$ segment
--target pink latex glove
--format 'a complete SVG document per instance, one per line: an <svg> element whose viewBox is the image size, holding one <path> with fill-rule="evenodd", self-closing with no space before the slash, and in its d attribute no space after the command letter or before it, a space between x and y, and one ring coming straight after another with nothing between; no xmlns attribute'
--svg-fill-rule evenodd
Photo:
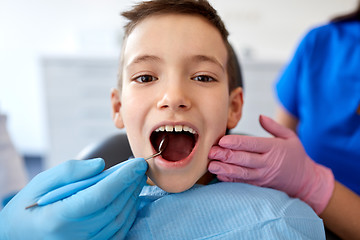
<svg viewBox="0 0 360 240"><path fill-rule="evenodd" d="M219 180L230 182L243 182L259 186L268 187L280 190L286 192L289 196L299 198L311 206L318 215L324 210L330 199L334 188L334 177L331 170L314 162L306 153L300 141L297 136L292 130L280 125L270 118L264 116L260 116L259 122L263 128L276 138L257 137L238 135L228 135L221 138L219 142L219 146L213 146L209 154L209 158L213 159L210 163L208 168L211 173L216 174Z"/></svg>

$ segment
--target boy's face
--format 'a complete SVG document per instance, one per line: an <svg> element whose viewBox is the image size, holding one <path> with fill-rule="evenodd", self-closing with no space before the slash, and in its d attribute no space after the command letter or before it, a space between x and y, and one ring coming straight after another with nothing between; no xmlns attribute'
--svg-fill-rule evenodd
<svg viewBox="0 0 360 240"><path fill-rule="evenodd" d="M135 157L145 157L155 153L163 136L168 136L168 144L163 154L148 161L149 165L148 175L153 182L165 191L172 192L180 192L188 189L207 176L208 158L209 149L224 135L226 128L234 128L241 116L242 100L242 93L241 88L236 89L229 95L227 70L227 50L218 30L200 16L195 16L175 14L166 14L148 17L137 25L124 43L123 62L123 80L121 92L113 89L112 98L115 125L120 128L125 126L133 153Z"/></svg>

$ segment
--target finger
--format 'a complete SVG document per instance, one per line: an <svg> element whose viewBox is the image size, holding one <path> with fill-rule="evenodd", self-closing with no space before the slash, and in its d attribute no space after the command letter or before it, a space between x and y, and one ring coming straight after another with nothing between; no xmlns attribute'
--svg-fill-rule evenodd
<svg viewBox="0 0 360 240"><path fill-rule="evenodd" d="M218 175L217 177L220 181L225 182L240 182L245 183L248 181L244 180L235 178L225 177L227 176Z"/></svg>
<svg viewBox="0 0 360 240"><path fill-rule="evenodd" d="M104 160L100 158L85 160L70 160L60 164L54 167L35 176L33 180L29 183L27 188L31 189L33 196L40 196L57 188L61 187L70 183L79 181L84 179L89 178L98 174L104 169L105 165Z"/></svg>
<svg viewBox="0 0 360 240"><path fill-rule="evenodd" d="M249 168L260 168L266 166L266 163L263 159L261 154L249 152L232 150L230 149L226 149L216 146L215 146L210 149L209 156L210 159L214 159L219 160L226 163L230 163L236 165Z"/></svg>
<svg viewBox="0 0 360 240"><path fill-rule="evenodd" d="M289 138L296 135L293 131L286 127L281 125L272 119L263 115L260 115L259 120L260 123L263 128L268 132L274 136L277 137L285 139Z"/></svg>
<svg viewBox="0 0 360 240"><path fill-rule="evenodd" d="M104 218L103 220L107 219L108 220L105 224L105 227L101 228L101 230L95 235L94 239L109 239L119 231L123 226L127 224L127 222L133 223L134 219L131 219L132 212L137 211L138 201L138 197L142 189L146 182L146 178L143 178L138 181L137 185L132 185L134 189L133 193L129 195L124 199L123 195L119 194L121 195L110 205L112 206L103 213Z"/></svg>
<svg viewBox="0 0 360 240"><path fill-rule="evenodd" d="M220 176L217 176L218 179L223 182L232 182L245 183L258 186L263 186L264 184L263 182L254 180L245 180L236 178L232 178L224 176L218 175Z"/></svg>
<svg viewBox="0 0 360 240"><path fill-rule="evenodd" d="M134 201L139 195L143 187L146 182L146 177L142 178L138 178L133 184L129 186L126 193L122 192L116 197L114 201L104 208L91 215L88 222L89 225L98 226L98 230L102 229L105 226L109 225L123 210L128 201ZM80 216L72 215L71 218L84 217ZM115 233L112 234L111 236Z"/></svg>
<svg viewBox="0 0 360 240"><path fill-rule="evenodd" d="M72 211L79 216L86 216L91 214L105 207L111 203L119 194L123 192L127 192L128 187L132 184L139 178L144 178L147 167L147 162L143 159L131 159L126 162L123 166L105 178L94 185L88 188L83 190L68 198L67 205L67 209L70 213Z"/></svg>
<svg viewBox="0 0 360 240"><path fill-rule="evenodd" d="M117 240L118 239L125 239L125 238L133 224L136 218L137 214L137 210L140 204L140 200L138 200L135 207L131 209L130 213L126 216L127 221L124 224L121 228L111 239ZM120 216L118 217L122 218L125 216Z"/></svg>
<svg viewBox="0 0 360 240"><path fill-rule="evenodd" d="M257 137L240 135L225 135L225 136L221 138L218 144L220 146L224 148L226 148L234 150L245 151L257 153L264 153L269 151L270 150L273 143L274 138Z"/></svg>
<svg viewBox="0 0 360 240"><path fill-rule="evenodd" d="M218 175L216 176L221 176L231 178L241 179L243 181L253 181L259 179L263 174L263 173L262 169L256 169L246 168L230 164L214 161L209 164L209 171L212 173Z"/></svg>

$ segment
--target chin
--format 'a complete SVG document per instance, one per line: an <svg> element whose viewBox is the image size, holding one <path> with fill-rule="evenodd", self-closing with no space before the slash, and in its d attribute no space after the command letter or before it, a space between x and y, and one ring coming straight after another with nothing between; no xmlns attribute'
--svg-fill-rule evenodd
<svg viewBox="0 0 360 240"><path fill-rule="evenodd" d="M191 179L185 175L181 175L177 177L173 176L175 175L169 176L165 176L159 177L159 175L157 175L158 177L157 178L153 178L151 173L148 174L148 175L152 182L157 186L163 190L170 193L178 193L183 192L189 189L195 185L197 181L197 179Z"/></svg>
<svg viewBox="0 0 360 240"><path fill-rule="evenodd" d="M194 184L188 184L190 185L168 186L163 186L165 187L158 186L162 189L167 192L172 193L178 193L183 192L191 188Z"/></svg>
<svg viewBox="0 0 360 240"><path fill-rule="evenodd" d="M194 185L184 186L185 185L179 186L168 186L164 185L166 186L156 185L160 188L165 191L169 193L180 193L185 191L191 188Z"/></svg>

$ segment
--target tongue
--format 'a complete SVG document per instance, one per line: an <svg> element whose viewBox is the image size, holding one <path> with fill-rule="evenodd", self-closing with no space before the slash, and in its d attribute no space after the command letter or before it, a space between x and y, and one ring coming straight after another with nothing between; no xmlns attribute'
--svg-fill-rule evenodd
<svg viewBox="0 0 360 240"><path fill-rule="evenodd" d="M192 135L184 133L161 133L157 138L157 147L164 135L167 135L168 137L167 145L165 149L161 155L163 158L169 161L178 161L187 157L191 152L195 144L195 142Z"/></svg>

